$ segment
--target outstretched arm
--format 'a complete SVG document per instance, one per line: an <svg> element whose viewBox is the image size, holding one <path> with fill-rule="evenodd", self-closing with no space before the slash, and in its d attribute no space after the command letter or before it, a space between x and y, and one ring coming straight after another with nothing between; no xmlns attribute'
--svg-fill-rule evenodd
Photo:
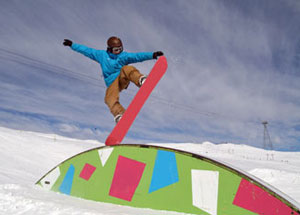
<svg viewBox="0 0 300 215"><path fill-rule="evenodd" d="M97 58L98 50L91 48L90 48L86 46L74 43L70 40L69 39L65 39L63 43L64 46L68 46L72 48L71 49L80 53L96 61L97 61Z"/></svg>
<svg viewBox="0 0 300 215"><path fill-rule="evenodd" d="M158 56L162 56L163 54L163 52L159 51L155 52L148 52L132 53L127 53L127 63L134 63L141 62L147 60L153 59L157 59Z"/></svg>

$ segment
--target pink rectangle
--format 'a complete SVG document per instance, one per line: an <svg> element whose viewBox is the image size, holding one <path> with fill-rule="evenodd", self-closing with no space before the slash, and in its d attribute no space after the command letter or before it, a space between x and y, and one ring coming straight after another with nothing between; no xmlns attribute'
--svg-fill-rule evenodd
<svg viewBox="0 0 300 215"><path fill-rule="evenodd" d="M141 162L124 157L123 156L119 156L114 174L114 175L110 189L109 195L118 198L128 201L132 201L131 200L140 181L143 174L144 170L146 164Z"/></svg>
<svg viewBox="0 0 300 215"><path fill-rule="evenodd" d="M89 180L92 175L96 169L97 168L93 166L87 163L86 163L81 172L79 176L84 179L87 180Z"/></svg>
<svg viewBox="0 0 300 215"><path fill-rule="evenodd" d="M242 179L235 197L233 204L258 214L271 215L299 214L298 213L294 211L289 207L281 201L266 191L254 184L244 179Z"/></svg>

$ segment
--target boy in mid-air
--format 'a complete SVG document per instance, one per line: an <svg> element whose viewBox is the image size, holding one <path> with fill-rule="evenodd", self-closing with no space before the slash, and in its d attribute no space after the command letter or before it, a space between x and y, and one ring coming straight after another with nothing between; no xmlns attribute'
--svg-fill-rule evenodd
<svg viewBox="0 0 300 215"><path fill-rule="evenodd" d="M71 49L80 53L88 57L97 62L101 65L102 71L107 88L105 98L105 102L109 108L114 117L116 123L120 120L122 116L125 111L124 107L120 104L119 99L119 95L122 90L127 88L131 81L137 86L141 87L146 80L146 76L142 74L133 66L129 66L129 64L140 62L152 59L156 59L164 53L160 51L154 52L148 52L132 53L124 52L122 42L118 37L113 36L108 39L107 44L107 50L98 50L74 43L71 40L67 39L64 40L63 45L71 47Z"/></svg>

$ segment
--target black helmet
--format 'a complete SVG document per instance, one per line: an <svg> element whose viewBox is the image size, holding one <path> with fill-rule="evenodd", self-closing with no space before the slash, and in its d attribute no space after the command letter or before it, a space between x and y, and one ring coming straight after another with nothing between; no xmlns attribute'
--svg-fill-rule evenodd
<svg viewBox="0 0 300 215"><path fill-rule="evenodd" d="M109 52L113 52L113 48L119 48L119 52L122 52L123 51L123 47L121 39L115 36L110 37L107 41L107 49Z"/></svg>

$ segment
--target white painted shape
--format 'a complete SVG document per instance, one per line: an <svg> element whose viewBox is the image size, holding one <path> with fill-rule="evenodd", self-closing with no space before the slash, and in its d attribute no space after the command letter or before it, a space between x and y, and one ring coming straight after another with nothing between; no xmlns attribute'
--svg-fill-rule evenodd
<svg viewBox="0 0 300 215"><path fill-rule="evenodd" d="M47 190L51 190L52 186L53 186L60 175L60 172L59 167L57 167L46 176L41 180L41 184L43 188Z"/></svg>
<svg viewBox="0 0 300 215"><path fill-rule="evenodd" d="M107 161L111 154L113 150L113 148L104 148L100 150L98 150L98 153L102 164L102 166L105 166L106 161Z"/></svg>
<svg viewBox="0 0 300 215"><path fill-rule="evenodd" d="M194 206L199 208L212 215L217 215L217 208L218 192L219 172L217 171L199 170L193 170L195 169L191 170L192 178L192 188L193 204Z"/></svg>

